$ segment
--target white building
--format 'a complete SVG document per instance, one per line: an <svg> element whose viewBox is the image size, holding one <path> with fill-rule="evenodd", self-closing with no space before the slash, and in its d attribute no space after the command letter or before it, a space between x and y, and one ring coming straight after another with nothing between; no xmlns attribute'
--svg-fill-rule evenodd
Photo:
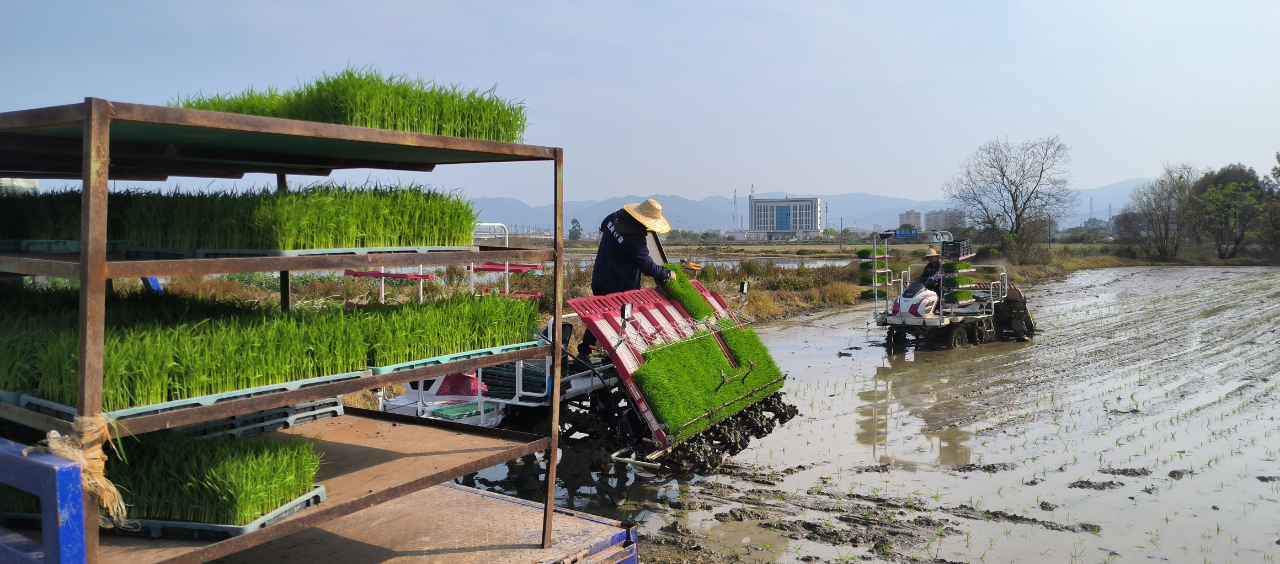
<svg viewBox="0 0 1280 564"><path fill-rule="evenodd" d="M750 196L748 207L749 229L747 233L747 240L770 240L813 239L821 236L822 220L822 210L820 198L758 199Z"/></svg>
<svg viewBox="0 0 1280 564"><path fill-rule="evenodd" d="M923 229L924 227L922 219L922 215L920 212L913 210L909 210L899 214L899 218L898 227L907 224L911 225L918 229Z"/></svg>
<svg viewBox="0 0 1280 564"><path fill-rule="evenodd" d="M923 221L923 225L919 226L921 229L936 230L945 230L964 226L965 221L964 212L960 210L950 209L943 210L934 210L924 214Z"/></svg>

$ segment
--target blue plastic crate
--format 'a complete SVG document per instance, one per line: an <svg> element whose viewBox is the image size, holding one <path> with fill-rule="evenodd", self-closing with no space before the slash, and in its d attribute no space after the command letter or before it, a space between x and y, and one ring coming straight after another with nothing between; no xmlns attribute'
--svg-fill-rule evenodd
<svg viewBox="0 0 1280 564"><path fill-rule="evenodd" d="M112 411L107 413L112 418L118 420L179 410L188 408L213 405L220 402L230 401L285 391L290 391L335 382L367 377L371 375L370 371L364 370L257 387L155 404ZM75 408L39 398L31 394L24 394L19 402L21 407L67 421L73 421L76 414Z"/></svg>
<svg viewBox="0 0 1280 564"><path fill-rule="evenodd" d="M540 346L543 341L530 341L527 342L449 354L424 359L377 367L370 367L370 371L374 376L453 362L523 350Z"/></svg>

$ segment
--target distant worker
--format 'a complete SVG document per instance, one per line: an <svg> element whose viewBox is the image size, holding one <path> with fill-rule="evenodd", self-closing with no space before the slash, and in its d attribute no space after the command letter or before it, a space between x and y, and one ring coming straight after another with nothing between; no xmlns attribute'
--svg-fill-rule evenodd
<svg viewBox="0 0 1280 564"><path fill-rule="evenodd" d="M672 272L654 261L650 254L647 240L650 231L659 234L670 232L669 222L663 217L661 204L652 198L640 203L632 203L605 217L600 228L601 236L592 279L592 294L598 296L640 289L642 275L649 276L661 283L673 276ZM587 330L578 349L579 356L586 357L597 340L591 332Z"/></svg>
<svg viewBox="0 0 1280 564"><path fill-rule="evenodd" d="M921 283L925 285L927 289L934 291L936 293L940 293L940 282L942 275L940 260L940 254L931 245L925 255L926 263L924 269L918 280Z"/></svg>

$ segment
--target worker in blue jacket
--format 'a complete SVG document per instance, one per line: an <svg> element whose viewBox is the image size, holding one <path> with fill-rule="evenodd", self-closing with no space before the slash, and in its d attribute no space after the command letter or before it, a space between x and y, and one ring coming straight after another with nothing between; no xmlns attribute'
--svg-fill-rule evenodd
<svg viewBox="0 0 1280 564"><path fill-rule="evenodd" d="M621 209L605 217L600 227L601 239L594 266L592 282L592 294L598 296L640 289L642 276L650 276L660 283L672 277L673 273L656 262L649 254L647 238L650 231L660 234L670 232L669 222L663 217L661 204L652 198L640 203L627 204ZM590 354L590 347L596 343L596 337L588 330L578 348L579 356Z"/></svg>

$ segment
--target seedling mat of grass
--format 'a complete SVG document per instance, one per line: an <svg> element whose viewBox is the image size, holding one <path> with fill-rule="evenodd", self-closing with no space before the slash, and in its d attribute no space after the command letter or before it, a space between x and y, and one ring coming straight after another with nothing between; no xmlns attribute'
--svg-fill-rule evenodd
<svg viewBox="0 0 1280 564"><path fill-rule="evenodd" d="M639 290L607 299L589 298L569 301L569 305L604 334L603 345L622 360L614 360L626 379L634 379L643 403L657 420L657 425L666 425L665 432L655 429L656 434L665 435L671 445L685 440L782 388L784 376L757 335L750 328L740 328L733 319L725 319L709 324L715 312L701 294L676 265L670 265L677 274L663 285L664 296L652 290ZM630 345L608 342L610 328L614 328L617 312L610 304L629 300L640 305L640 309L655 309L654 319L662 318L663 303L676 302L691 319L674 321L680 323L702 320L701 328L679 340L654 343L645 350L638 362L630 359L635 350ZM673 327L659 332L669 336L677 331ZM578 309L577 302L589 302L583 309ZM636 366L627 374L626 366Z"/></svg>

